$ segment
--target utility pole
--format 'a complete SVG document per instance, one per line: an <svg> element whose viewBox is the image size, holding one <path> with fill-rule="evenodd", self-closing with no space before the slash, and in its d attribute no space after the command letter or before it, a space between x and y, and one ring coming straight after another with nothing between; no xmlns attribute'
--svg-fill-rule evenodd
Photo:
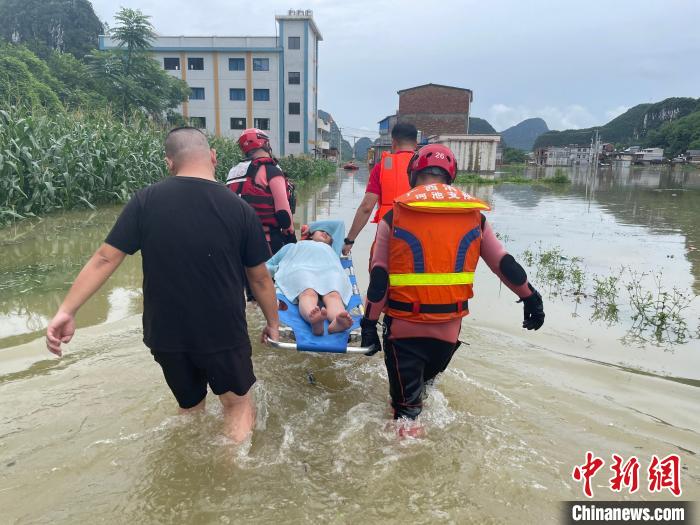
<svg viewBox="0 0 700 525"><path fill-rule="evenodd" d="M356 141L361 138L364 138L360 136L350 135L348 135L348 139L349 138L353 139L352 152L352 160L355 160L355 149ZM340 143L342 147L342 141L343 137L341 133L340 139ZM340 131L343 128L339 128Z"/></svg>
<svg viewBox="0 0 700 525"><path fill-rule="evenodd" d="M342 135L341 130L338 126L338 143L339 147L338 152L339 150L338 159L338 163L337 161L338 167L342 161Z"/></svg>

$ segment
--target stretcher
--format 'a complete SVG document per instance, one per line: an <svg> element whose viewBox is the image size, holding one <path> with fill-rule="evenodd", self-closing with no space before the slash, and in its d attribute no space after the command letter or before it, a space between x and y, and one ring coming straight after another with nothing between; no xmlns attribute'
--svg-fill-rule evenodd
<svg viewBox="0 0 700 525"><path fill-rule="evenodd" d="M269 340L270 345L276 348L308 352L353 354L362 355L372 350L374 346L364 347L350 345L351 340L359 339L359 323L364 314L364 309L351 257L347 256L340 256L340 260L352 287L352 296L346 308L353 320L353 325L346 331L328 334L328 320L324 324L324 334L319 336L313 334L310 325L301 317L298 307L278 290L277 294L280 322L285 326L280 329L280 333L286 336L293 336L295 342L288 342ZM342 221L322 221L326 223L334 223L337 229L333 235L334 241L334 248L338 254L343 242L337 243L337 239L344 239L344 226ZM309 227L313 230L313 222Z"/></svg>

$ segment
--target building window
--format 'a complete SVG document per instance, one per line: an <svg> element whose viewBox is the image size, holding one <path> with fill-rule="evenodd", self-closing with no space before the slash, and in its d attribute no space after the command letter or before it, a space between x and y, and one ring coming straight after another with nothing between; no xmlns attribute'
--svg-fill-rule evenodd
<svg viewBox="0 0 700 525"><path fill-rule="evenodd" d="M204 70L204 63L203 58L188 58L188 70Z"/></svg>
<svg viewBox="0 0 700 525"><path fill-rule="evenodd" d="M269 101L270 99L270 90L268 89L254 89L254 101Z"/></svg>
<svg viewBox="0 0 700 525"><path fill-rule="evenodd" d="M254 121L254 127L261 130L269 130L270 128L270 119L268 118L255 118Z"/></svg>
<svg viewBox="0 0 700 525"><path fill-rule="evenodd" d="M245 63L244 58L229 58L229 70L232 71L244 71L245 69Z"/></svg>
<svg viewBox="0 0 700 525"><path fill-rule="evenodd" d="M230 120L230 126L232 130L245 129L246 129L246 118L232 117Z"/></svg>
<svg viewBox="0 0 700 525"><path fill-rule="evenodd" d="M245 93L245 89L243 88L230 88L229 92L229 96L231 101L244 101L246 100Z"/></svg>
<svg viewBox="0 0 700 525"><path fill-rule="evenodd" d="M290 85L293 84L300 84L300 72L290 72L292 71L288 72L288 82Z"/></svg>
<svg viewBox="0 0 700 525"><path fill-rule="evenodd" d="M180 70L180 59L178 58L164 58L164 69L167 70Z"/></svg>
<svg viewBox="0 0 700 525"><path fill-rule="evenodd" d="M269 71L269 59L267 58L253 58L253 71Z"/></svg>
<svg viewBox="0 0 700 525"><path fill-rule="evenodd" d="M300 113L300 103L298 102L290 102L289 105L288 111L290 115L299 115Z"/></svg>
<svg viewBox="0 0 700 525"><path fill-rule="evenodd" d="M204 100L205 98L205 89L202 87L192 87L190 93L189 100Z"/></svg>
<svg viewBox="0 0 700 525"><path fill-rule="evenodd" d="M206 118L204 117L198 117L190 116L189 119L190 126L201 129L206 129Z"/></svg>
<svg viewBox="0 0 700 525"><path fill-rule="evenodd" d="M293 143L296 144L300 143L300 132L296 131L290 131L289 134L289 143Z"/></svg>
<svg viewBox="0 0 700 525"><path fill-rule="evenodd" d="M291 36L289 37L288 38L288 48L291 49L300 49L300 37L296 36Z"/></svg>

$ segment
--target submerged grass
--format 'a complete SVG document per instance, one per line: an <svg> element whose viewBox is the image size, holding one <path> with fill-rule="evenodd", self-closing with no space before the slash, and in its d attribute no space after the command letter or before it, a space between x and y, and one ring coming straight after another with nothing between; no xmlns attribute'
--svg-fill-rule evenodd
<svg viewBox="0 0 700 525"><path fill-rule="evenodd" d="M655 287L653 291L642 289L641 280L646 274L637 275L633 273L632 278L626 285L632 309L632 317L633 325L628 335L629 339L635 341L639 340L646 341L645 335L650 334L656 342L668 342L679 344L686 342L690 334L683 312L690 304L694 297L689 293L680 291L675 287L670 291L663 288L661 274L654 274Z"/></svg>
<svg viewBox="0 0 700 525"><path fill-rule="evenodd" d="M526 265L536 268L536 277L538 281L544 282L552 295L572 295L578 299L585 296L585 270L581 267L582 259L578 257L569 258L563 255L561 248L557 247L549 249L543 249L540 243L536 251L528 250L523 251L523 260Z"/></svg>
<svg viewBox="0 0 700 525"><path fill-rule="evenodd" d="M587 298L592 301L590 321L603 321L610 325L621 321L620 290L626 289L628 297L627 311L629 328L624 338L624 342L649 342L660 345L684 343L693 336L700 338L700 323L694 335L690 329L684 312L695 298L692 293L674 288L668 290L662 285L662 273L653 274L654 290L649 290L643 284L649 276L624 267L605 276L592 275L593 286L591 291L586 286L586 272L580 257L566 257L559 247L543 249L541 244L534 250L525 250L521 257L525 265L535 270L535 278L551 296L572 296L577 304Z"/></svg>
<svg viewBox="0 0 700 525"><path fill-rule="evenodd" d="M505 183L518 184L565 184L571 181L563 171L557 171L553 177L536 179L523 176L524 171L513 170L508 172L509 174L505 176L498 176L494 175L486 176L482 176L478 174L466 172L458 172L455 183L468 184L501 184Z"/></svg>
<svg viewBox="0 0 700 525"><path fill-rule="evenodd" d="M593 300L593 313L591 317L592 321L602 320L606 322L610 325L619 321L619 307L618 303L620 275L612 275L604 277L596 276L593 277L593 290L592 294Z"/></svg>

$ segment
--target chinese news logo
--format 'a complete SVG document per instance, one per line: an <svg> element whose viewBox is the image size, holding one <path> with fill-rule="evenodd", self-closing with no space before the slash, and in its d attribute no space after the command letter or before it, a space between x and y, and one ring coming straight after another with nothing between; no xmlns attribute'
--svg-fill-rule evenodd
<svg viewBox="0 0 700 525"><path fill-rule="evenodd" d="M656 455L652 455L646 473L646 482L648 493L661 492L666 488L675 496L679 497L682 493L680 478L680 470L681 466L680 457L675 454L671 454L661 459ZM638 492L640 485L640 462L636 456L632 456L626 462L622 456L612 453L613 461L609 469L614 474L609 480L609 488L615 492L622 492L624 487L631 494ZM574 466L572 474L573 479L578 482L582 482L584 495L589 498L593 498L592 479L605 464L604 459L595 456L591 451L586 452L585 464Z"/></svg>

